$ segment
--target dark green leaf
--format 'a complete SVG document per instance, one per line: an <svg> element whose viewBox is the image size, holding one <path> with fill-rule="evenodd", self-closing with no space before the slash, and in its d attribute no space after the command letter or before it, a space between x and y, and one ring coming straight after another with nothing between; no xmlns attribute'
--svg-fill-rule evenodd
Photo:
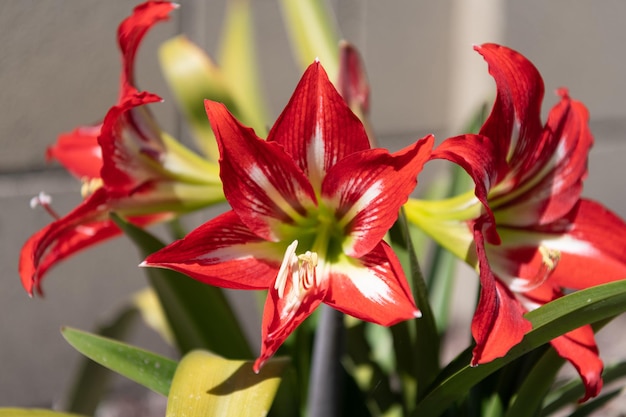
<svg viewBox="0 0 626 417"><path fill-rule="evenodd" d="M146 268L149 280L158 295L180 350L184 353L200 348L206 349L228 358L252 358L252 352L235 315L228 301L220 288L206 285L187 276L171 270L152 268ZM112 217L115 222L140 249L144 257L164 247L160 241L145 231L130 224L113 215Z"/></svg>
<svg viewBox="0 0 626 417"><path fill-rule="evenodd" d="M556 300L531 312L526 315L533 325L533 330L503 358L472 368L468 366L472 351L467 350L441 372L436 382L425 396L417 405L415 416L439 416L455 401L465 395L471 387L495 371L524 354L575 328L611 317L621 313L626 310L626 281L615 282L579 291Z"/></svg>

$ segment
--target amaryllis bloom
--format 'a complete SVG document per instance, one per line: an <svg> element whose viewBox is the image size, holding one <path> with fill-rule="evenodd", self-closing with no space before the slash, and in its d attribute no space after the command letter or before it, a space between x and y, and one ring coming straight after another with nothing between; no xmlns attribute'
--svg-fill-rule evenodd
<svg viewBox="0 0 626 417"><path fill-rule="evenodd" d="M53 212L47 200L39 198L33 201L43 204L56 220L32 236L22 248L19 267L22 282L28 293L41 292L40 282L46 272L60 261L87 247L121 234L121 230L109 219L109 212L116 212L137 226L145 226L220 201L224 201L217 165L202 159L162 131L145 105L161 101L160 97L148 92L139 92L135 86L133 71L136 52L146 32L156 23L167 19L170 12L176 7L175 3L151 1L136 7L132 15L122 22L118 30L118 39L123 59L120 94L118 101L108 112L102 123L92 126L83 126L60 136L58 142L48 149L48 158L58 159L72 174L83 180L84 201L67 215L60 217Z"/></svg>
<svg viewBox="0 0 626 417"><path fill-rule="evenodd" d="M262 350L253 368L257 372L265 361L271 357L293 330L323 302L346 314L382 325L390 325L419 315L397 257L382 239L397 218L399 210L416 184L416 177L431 154L433 138L427 137L392 155L385 149L371 149L362 125L329 81L321 65L316 61L306 71L289 103L269 133L267 141L258 138L252 130L240 124L221 103L205 101L208 117L217 138L220 154L220 172L226 197L233 209L195 229L186 237L149 256L142 265L174 269L210 285L238 289L269 289L262 320Z"/></svg>
<svg viewBox="0 0 626 417"><path fill-rule="evenodd" d="M486 59L497 86L497 97L492 112L477 136L459 137L446 141L434 151L433 157L447 159L464 166L477 183L476 192L441 201L410 201L407 205L407 216L444 246L479 269L481 286L480 298L472 324L472 333L476 342L472 363L477 365L505 355L532 327L523 314L564 295L564 291L581 289L626 277L626 223L599 203L581 198L582 184L587 174L587 158L593 139L588 126L588 113L583 104L570 98L566 89L559 90L560 101L550 111L545 125L541 124L540 109L544 91L543 81L535 67L519 53L498 45L487 44L475 48ZM583 379L586 389L585 400L598 394L602 385L602 367L591 326L584 326L552 340L551 344L561 356L573 364Z"/></svg>

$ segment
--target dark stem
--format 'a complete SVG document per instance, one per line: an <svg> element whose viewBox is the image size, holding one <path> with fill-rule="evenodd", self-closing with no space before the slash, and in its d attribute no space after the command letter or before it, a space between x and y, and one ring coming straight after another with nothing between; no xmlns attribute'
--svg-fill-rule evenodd
<svg viewBox="0 0 626 417"><path fill-rule="evenodd" d="M344 341L345 335L343 323L343 313L323 304L319 323L314 340L311 377L309 387L308 399L309 417L335 417L341 415L341 401L344 383L342 366L340 361L344 350Z"/></svg>

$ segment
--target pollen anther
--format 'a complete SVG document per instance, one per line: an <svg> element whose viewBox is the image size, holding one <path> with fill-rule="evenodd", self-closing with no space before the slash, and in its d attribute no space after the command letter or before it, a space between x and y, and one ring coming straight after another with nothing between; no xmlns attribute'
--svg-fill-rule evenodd
<svg viewBox="0 0 626 417"><path fill-rule="evenodd" d="M306 251L304 254L296 255L296 250L298 242L296 239L287 248L275 282L274 288L278 291L278 297L283 299L289 278L291 281L291 288L292 296L299 297L302 290L307 290L317 284L317 276L316 271L318 263L318 256L316 252Z"/></svg>

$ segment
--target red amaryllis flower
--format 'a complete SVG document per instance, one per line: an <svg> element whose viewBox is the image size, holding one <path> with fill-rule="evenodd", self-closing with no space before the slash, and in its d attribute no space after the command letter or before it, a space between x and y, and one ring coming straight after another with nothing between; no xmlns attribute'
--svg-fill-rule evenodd
<svg viewBox="0 0 626 417"><path fill-rule="evenodd" d="M544 91L543 82L536 68L519 53L497 45L487 44L475 48L489 64L489 70L497 84L497 96L493 110L477 136L458 137L446 141L433 153L433 157L447 159L464 166L477 183L476 192L443 201L411 201L407 206L407 216L453 252L479 268L481 287L480 299L472 324L472 333L476 342L472 363L476 365L500 357L521 340L531 327L523 314L563 295L566 290L581 289L626 277L626 224L617 216L598 203L581 198L582 184L587 174L587 158L593 139L588 126L588 113L583 104L570 98L566 89L559 90L560 101L551 109L545 126L540 121L540 109ZM591 326L584 326L552 340L551 344L559 354L575 366L586 385L585 400L598 394L602 385L602 367Z"/></svg>
<svg viewBox="0 0 626 417"><path fill-rule="evenodd" d="M371 149L362 125L331 84L320 64L316 61L306 71L289 103L271 130L266 141L258 138L251 129L244 127L219 103L206 101L206 111L217 137L220 154L220 172L226 197L233 209L204 224L183 239L149 256L143 265L172 268L207 284L236 289L269 289L263 316L262 351L254 366L256 372L270 358L293 330L323 302L349 315L383 325L390 325L419 315L397 257L382 239L398 216L398 211L416 184L416 177L431 152L433 137L427 137L393 155L383 149Z"/></svg>
<svg viewBox="0 0 626 417"><path fill-rule="evenodd" d="M123 61L119 102L110 109L102 123L95 126L80 127L69 133L61 135L57 143L48 149L48 158L56 158L73 174L84 181L83 193L87 198L65 217L56 216L46 201L38 200L57 220L32 236L22 248L19 269L23 285L29 294L41 293L40 282L46 272L60 261L85 248L120 234L120 230L109 218L109 213L115 211L137 226L145 226L224 199L218 175L218 167L192 153L166 134L161 131L145 105L160 101L160 97L148 92L139 92L134 84L133 75L134 59L140 43L147 31L156 23L167 19L169 12L176 7L175 3L151 1L135 7L132 15L119 24L118 39Z"/></svg>

